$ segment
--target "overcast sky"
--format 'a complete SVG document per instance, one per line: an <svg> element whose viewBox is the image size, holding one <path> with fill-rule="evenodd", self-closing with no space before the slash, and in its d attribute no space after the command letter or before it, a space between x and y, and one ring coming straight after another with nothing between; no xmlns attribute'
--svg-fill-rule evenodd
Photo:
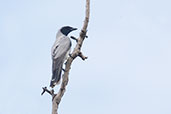
<svg viewBox="0 0 171 114"><path fill-rule="evenodd" d="M84 55L89 56L88 60L84 61L78 58L73 62L69 77L69 83L65 94L60 104L59 110L59 114L171 114L171 13L170 0L91 0L91 16L88 31L88 37L85 41L82 48ZM79 31L83 24L85 8L85 0L30 0L26 1L20 0L0 0L0 78L0 114L51 114L51 97L47 94L40 96L42 86L49 86L51 75L51 48L55 40L57 30L62 26L67 25L79 28L79 30L70 34L78 37ZM76 45L73 40L73 47Z"/></svg>

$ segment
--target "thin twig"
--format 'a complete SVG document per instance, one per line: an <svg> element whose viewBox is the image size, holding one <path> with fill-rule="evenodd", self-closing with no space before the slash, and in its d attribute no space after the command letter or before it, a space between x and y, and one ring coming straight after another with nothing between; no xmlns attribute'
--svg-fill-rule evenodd
<svg viewBox="0 0 171 114"><path fill-rule="evenodd" d="M76 37L72 36L70 38L76 41L77 43L78 41L78 39Z"/></svg>
<svg viewBox="0 0 171 114"><path fill-rule="evenodd" d="M53 90L48 90L47 87L42 87L43 91L41 94L42 95L46 92L53 96L54 94L54 90L52 89Z"/></svg>

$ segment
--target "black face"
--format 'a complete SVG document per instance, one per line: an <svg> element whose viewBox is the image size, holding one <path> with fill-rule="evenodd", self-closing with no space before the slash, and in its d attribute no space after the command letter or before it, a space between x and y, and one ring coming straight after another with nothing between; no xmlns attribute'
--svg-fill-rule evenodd
<svg viewBox="0 0 171 114"><path fill-rule="evenodd" d="M71 31L77 30L77 28L74 28L69 26L65 26L61 28L61 32L65 35L67 36Z"/></svg>

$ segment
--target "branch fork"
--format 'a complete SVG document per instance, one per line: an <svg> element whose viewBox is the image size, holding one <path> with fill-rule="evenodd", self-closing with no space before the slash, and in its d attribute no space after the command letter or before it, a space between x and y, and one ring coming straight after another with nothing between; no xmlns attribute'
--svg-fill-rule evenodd
<svg viewBox="0 0 171 114"><path fill-rule="evenodd" d="M88 57L87 57L82 54L82 52L81 52L77 55L83 60L88 59Z"/></svg>

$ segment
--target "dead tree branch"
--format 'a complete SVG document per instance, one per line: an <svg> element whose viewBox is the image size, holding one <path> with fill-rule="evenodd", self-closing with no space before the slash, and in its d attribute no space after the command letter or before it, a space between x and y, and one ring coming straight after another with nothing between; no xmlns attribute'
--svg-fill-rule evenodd
<svg viewBox="0 0 171 114"><path fill-rule="evenodd" d="M63 77L62 81L61 86L57 94L56 93L55 95L53 90L49 91L45 86L43 89L42 95L46 92L50 94L52 97L52 114L58 114L58 112L57 112L59 104L66 90L66 87L68 83L69 79L69 72L71 68L71 65L73 61L76 57L81 57L83 61L84 60L88 58L82 54L81 49L84 39L88 37L86 34L87 33L87 29L89 20L90 12L90 0L86 0L86 13L84 22L83 26L79 35L79 38L71 37L72 39L76 40L77 43L73 51L70 55L70 57L68 57L65 67L64 71L65 71L62 77Z"/></svg>

